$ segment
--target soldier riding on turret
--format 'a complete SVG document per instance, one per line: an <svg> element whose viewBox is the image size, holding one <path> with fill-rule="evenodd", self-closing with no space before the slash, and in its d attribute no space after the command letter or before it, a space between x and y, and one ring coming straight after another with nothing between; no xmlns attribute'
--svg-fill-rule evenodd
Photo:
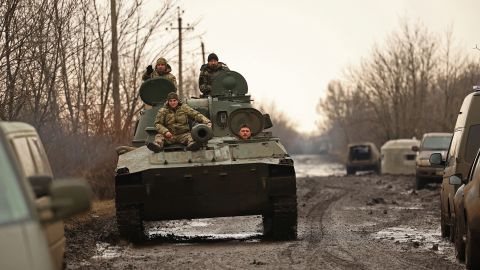
<svg viewBox="0 0 480 270"><path fill-rule="evenodd" d="M172 82L175 87L176 90L177 88L177 82L176 77L172 74L171 73L171 68L166 59L164 58L159 58L156 62L155 71L152 66L153 65L149 65L146 69L146 70L142 76L142 80L146 81L145 80L159 77L167 79Z"/></svg>
<svg viewBox="0 0 480 270"><path fill-rule="evenodd" d="M155 127L158 133L156 134L154 142L147 143L147 148L154 152L158 152L162 150L165 144L172 144L179 143L187 146L187 150L195 151L201 146L193 140L188 123L188 118L195 120L197 122L205 124L211 128L212 126L211 121L206 117L186 104L180 102L177 93L172 92L167 95L167 101L163 107L157 112L155 123Z"/></svg>
<svg viewBox="0 0 480 270"><path fill-rule="evenodd" d="M203 64L200 70L199 81L199 88L202 93L203 97L209 96L211 91L211 85L215 77L223 71L230 71L228 67L225 63L218 61L218 56L214 53L210 53L207 58L208 62L207 64Z"/></svg>

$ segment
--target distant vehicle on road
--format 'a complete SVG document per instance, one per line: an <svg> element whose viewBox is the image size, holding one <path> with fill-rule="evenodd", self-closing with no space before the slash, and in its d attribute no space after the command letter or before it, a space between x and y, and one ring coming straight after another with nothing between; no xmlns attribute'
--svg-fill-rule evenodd
<svg viewBox="0 0 480 270"><path fill-rule="evenodd" d="M442 159L441 153L433 153L430 158L430 163L439 166L445 166L440 197L441 203L441 233L442 237L449 237L452 242L455 238L455 224L454 197L457 190L461 184L450 184L450 178L455 175L464 180L468 175L470 169L480 145L480 87L474 87L474 92L466 96L460 109L455 126L453 135L445 162Z"/></svg>
<svg viewBox="0 0 480 270"><path fill-rule="evenodd" d="M64 226L61 220L74 214L87 210L90 206L91 191L85 181L63 180L54 180L46 154L37 133L33 127L25 123L0 121L0 240L0 269L62 269L65 246Z"/></svg>
<svg viewBox="0 0 480 270"><path fill-rule="evenodd" d="M420 141L416 139L398 139L387 141L381 148L381 170L382 174L415 174L415 162L416 152L412 150L413 145L417 147L420 145Z"/></svg>
<svg viewBox="0 0 480 270"><path fill-rule="evenodd" d="M348 175L354 174L358 171L374 171L380 174L381 164L380 154L375 144L370 142L364 142L362 143L353 143L348 145L347 161L346 166L346 170Z"/></svg>
<svg viewBox="0 0 480 270"><path fill-rule="evenodd" d="M443 168L436 166L432 166L429 161L431 154L435 152L440 152L444 159L452 138L452 133L427 133L423 135L421 142L420 147L414 146L412 148L413 151L417 152L416 159L416 179L415 186L417 190L424 188L425 184L433 182L437 182L442 183L443 173Z"/></svg>

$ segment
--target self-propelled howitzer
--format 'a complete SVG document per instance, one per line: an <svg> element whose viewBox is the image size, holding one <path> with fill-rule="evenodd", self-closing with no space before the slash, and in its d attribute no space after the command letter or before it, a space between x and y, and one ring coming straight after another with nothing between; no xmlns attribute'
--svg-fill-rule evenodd
<svg viewBox="0 0 480 270"><path fill-rule="evenodd" d="M162 151L155 153L145 148L145 143L153 140L156 133L154 123L157 112L165 103L167 94L176 88L167 80L158 77L144 82L140 90L142 100L152 107L141 112L132 144L138 148L120 153L115 177L117 225L121 236L133 241L145 240L143 221L150 221L252 215L259 215L263 217L264 237L276 240L284 240L295 239L297 235L297 209L295 172L292 160L278 138L265 131L272 126L269 115L263 114L252 106L247 83L241 74L230 70L217 76L212 84L212 90L209 97L189 99L184 101L190 106L206 116L212 121L212 129L192 123L192 137L204 145L197 151L187 151L183 145L166 146ZM240 140L237 133L242 125L250 126L252 137L247 140Z"/></svg>

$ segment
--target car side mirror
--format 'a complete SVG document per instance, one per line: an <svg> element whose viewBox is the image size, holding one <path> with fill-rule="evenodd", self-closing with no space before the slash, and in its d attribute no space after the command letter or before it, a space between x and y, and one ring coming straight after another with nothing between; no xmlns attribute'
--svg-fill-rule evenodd
<svg viewBox="0 0 480 270"><path fill-rule="evenodd" d="M415 145L411 147L412 151L417 152L421 149L417 146Z"/></svg>
<svg viewBox="0 0 480 270"><path fill-rule="evenodd" d="M66 180L58 180L51 183L48 195L50 196L50 203L38 211L47 211L52 213L45 215L41 213L40 216L46 217L41 221L51 222L63 219L85 211L89 210L91 206L92 190L85 180L81 179L70 179Z"/></svg>
<svg viewBox="0 0 480 270"><path fill-rule="evenodd" d="M37 198L43 196L47 195L49 193L49 189L50 185L52 182L52 176L46 175L34 175L29 177L28 178L28 182L29 181Z"/></svg>
<svg viewBox="0 0 480 270"><path fill-rule="evenodd" d="M444 162L441 153L434 153L430 155L429 161L431 165L440 166L444 166L445 164L445 160Z"/></svg>
<svg viewBox="0 0 480 270"><path fill-rule="evenodd" d="M462 178L461 175L456 174L449 177L449 184L452 185L459 185L463 184Z"/></svg>

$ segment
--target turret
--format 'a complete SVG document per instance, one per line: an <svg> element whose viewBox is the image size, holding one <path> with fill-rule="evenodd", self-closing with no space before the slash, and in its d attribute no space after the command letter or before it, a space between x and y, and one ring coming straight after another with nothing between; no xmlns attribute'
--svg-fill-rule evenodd
<svg viewBox="0 0 480 270"><path fill-rule="evenodd" d="M248 85L244 77L236 71L226 71L217 76L212 84L211 96L203 98L194 98L182 101L206 116L213 122L213 137L235 136L242 125L249 125L253 136L257 135L265 129L270 128L272 124L268 114L263 114L252 106L250 97L248 94ZM155 116L157 112L165 102L168 93L176 90L171 82L162 78L156 78L145 81L140 88L140 96L143 102L153 107L144 111L143 109L141 118L138 122L133 142L136 147L145 144L145 141L152 140L156 131L154 126Z"/></svg>

